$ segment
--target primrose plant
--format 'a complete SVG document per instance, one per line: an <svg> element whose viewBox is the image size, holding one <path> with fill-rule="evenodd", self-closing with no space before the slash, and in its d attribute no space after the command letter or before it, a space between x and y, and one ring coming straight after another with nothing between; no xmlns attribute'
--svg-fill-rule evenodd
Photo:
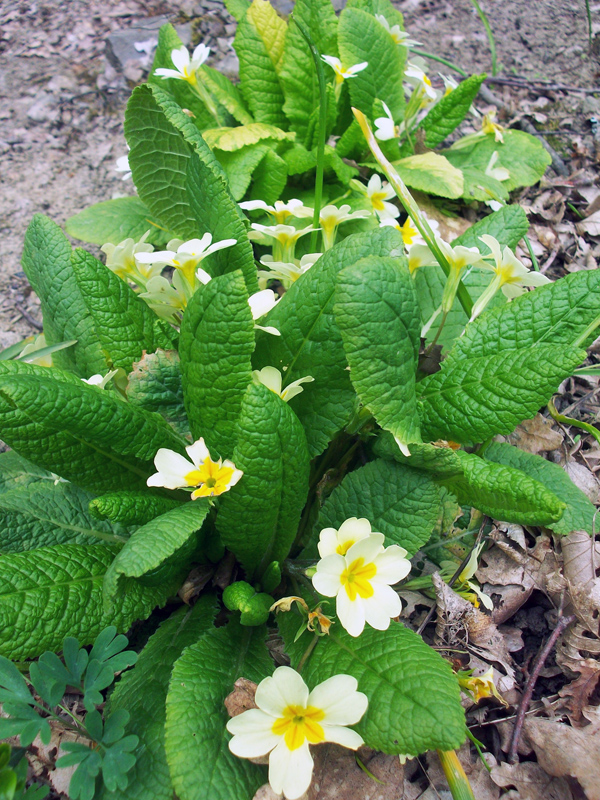
<svg viewBox="0 0 600 800"><path fill-rule="evenodd" d="M106 263L70 243L56 224L38 214L26 234L22 266L41 303L45 337L0 353L0 436L12 449L0 455L0 697L7 715L1 734L47 735L48 719L71 722L79 736L62 763L77 764L71 797L250 800L265 781L289 800L301 797L311 783L314 749L332 742L355 751L361 744L405 758L438 749L445 765L467 736L459 687L480 698L491 693L489 676L455 675L449 663L399 618L403 609L397 588L410 575L419 581L427 553L448 577L447 555L464 561L456 588L469 600L488 609L490 601L474 579L480 547L464 525L459 538L471 546L457 558L450 533L465 520L489 518L548 528L558 535L593 527L594 508L558 466L498 440L541 408L584 359L600 323L600 276L584 270L551 283L517 259L515 249L529 227L520 206L503 205L447 244L406 188L455 187L451 196L487 200L539 176L547 161L530 141L485 121L483 129L441 153L412 153L416 140L431 148L451 133L473 103L480 76L436 92L411 63L401 17L385 0L350 2L338 19L326 0L300 0L288 24L263 0L232 2L240 67L240 88L206 65L202 47L186 55L170 26L163 27L150 81L134 90L124 120L135 196L108 201L82 212L67 224L71 234L102 245ZM230 719L224 702L240 677L258 685L252 702ZM138 622L137 661L124 656L119 635ZM67 686L81 688L84 709L71 709L60 700ZM394 123L392 140L376 125L384 112ZM485 175L489 163L509 174ZM112 693L101 694L126 666ZM349 155L364 164L361 181Z"/></svg>

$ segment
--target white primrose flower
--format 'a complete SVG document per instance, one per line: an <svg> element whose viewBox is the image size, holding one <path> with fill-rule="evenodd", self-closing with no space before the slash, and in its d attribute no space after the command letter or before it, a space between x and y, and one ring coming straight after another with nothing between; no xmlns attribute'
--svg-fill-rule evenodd
<svg viewBox="0 0 600 800"><path fill-rule="evenodd" d="M380 222L380 227L394 227L401 233L405 247L408 249L415 245L425 245L425 241L415 225L411 217L407 217L404 223L400 224L397 220L390 218L386 218ZM422 216L426 219L435 236L439 236L439 223L435 220L430 219L423 211Z"/></svg>
<svg viewBox="0 0 600 800"><path fill-rule="evenodd" d="M124 173L122 177L123 181L127 180L132 177L132 173L130 167L127 154L118 158L116 162L115 171Z"/></svg>
<svg viewBox="0 0 600 800"><path fill-rule="evenodd" d="M458 82L451 77L438 72L438 75L442 78L444 85L444 91L443 95L444 97L448 95L458 87Z"/></svg>
<svg viewBox="0 0 600 800"><path fill-rule="evenodd" d="M280 371L276 367L267 366L260 370L253 370L253 377L280 397L285 403L302 392L303 390L302 384L315 381L312 376L306 376L290 383L282 391L282 376Z"/></svg>
<svg viewBox="0 0 600 800"><path fill-rule="evenodd" d="M265 289L255 293L249 297L248 301L254 321L256 321L266 314L275 307L278 301L278 297L274 291L270 289ZM279 330L271 326L267 326L255 325L255 328L277 336L281 335Z"/></svg>
<svg viewBox="0 0 600 800"><path fill-rule="evenodd" d="M117 369L108 372L104 377L100 374L95 374L91 376L87 379L80 379L85 383L89 385L98 387L103 390L113 377L117 374L119 370Z"/></svg>
<svg viewBox="0 0 600 800"><path fill-rule="evenodd" d="M395 193L391 185L386 181L382 182L381 177L377 174L373 174L370 178L366 186L360 181L354 178L350 182L352 188L365 196L371 203L373 211L376 213L380 220L387 218L397 218L400 214L400 209L395 205L386 201L395 197Z"/></svg>
<svg viewBox="0 0 600 800"><path fill-rule="evenodd" d="M21 351L19 355L20 360L25 356L29 356L37 351L44 349L48 346L44 333L41 333L24 340L28 342ZM38 366L53 367L52 354L48 354L32 359L27 359L28 363L36 364Z"/></svg>
<svg viewBox="0 0 600 800"><path fill-rule="evenodd" d="M421 244L413 244L408 250L407 254L409 270L413 275L419 268L426 266L432 266L438 263L427 245Z"/></svg>
<svg viewBox="0 0 600 800"><path fill-rule="evenodd" d="M382 103L386 116L377 118L374 121L376 129L374 134L377 139L381 141L386 141L394 138L398 138L400 134L399 127L395 123L389 108L383 101Z"/></svg>
<svg viewBox="0 0 600 800"><path fill-rule="evenodd" d="M226 727L233 737L229 743L230 751L241 758L255 758L269 754L269 782L273 791L289 800L297 800L309 789L314 764L309 745L332 742L356 751L363 743L362 737L346 726L355 724L362 718L369 704L366 695L357 691L358 683L351 675L338 674L319 684L310 692L299 673L289 667L282 666L258 685L255 696L256 708L247 710L229 720Z"/></svg>
<svg viewBox="0 0 600 800"><path fill-rule="evenodd" d="M101 249L106 255L106 266L123 280L130 280L141 288L145 288L148 280L153 277L160 274L164 266L163 264L144 264L136 260L136 255L143 253L152 253L154 249L152 245L145 243L151 231L149 230L137 241L129 237L116 245L109 243L104 244Z"/></svg>
<svg viewBox="0 0 600 800"><path fill-rule="evenodd" d="M500 289L507 298L512 299L524 293L526 287L540 286L551 282L547 277L539 272L530 271L507 246L502 250L498 241L490 235L485 234L478 238L489 247L493 260L492 264L484 260L477 266L495 273L494 277L489 285L480 296L474 305L471 320L475 319L485 308L495 294Z"/></svg>
<svg viewBox="0 0 600 800"><path fill-rule="evenodd" d="M349 204L343 204L339 209L333 205L327 205L320 210L320 215L319 220L322 232L324 251L331 249L335 243L336 235L338 226L345 222L359 219L363 219L369 216L371 212L365 209L352 212Z"/></svg>
<svg viewBox="0 0 600 800"><path fill-rule="evenodd" d="M452 307L461 277L466 269L474 265L481 266L482 262L482 258L481 254L477 248L472 248L459 245L453 247L440 238L436 237L436 242L439 248L445 256L450 266L450 273L446 281L443 292L441 308L446 315Z"/></svg>
<svg viewBox="0 0 600 800"><path fill-rule="evenodd" d="M210 53L210 48L203 44L199 44L194 50L191 57L185 45L171 51L171 59L176 69L158 68L154 74L161 76L163 80L170 79L177 79L186 81L192 84L197 82L196 72L207 59Z"/></svg>
<svg viewBox="0 0 600 800"><path fill-rule="evenodd" d="M481 590L479 586L471 580L474 576L478 568L478 560L485 543L482 543L473 549L467 563L458 577L454 587L455 591L473 602L477 606L481 603L487 610L493 610L494 606L491 598ZM442 561L440 565L442 568L442 576L448 579L454 574L456 566L455 562L449 561Z"/></svg>
<svg viewBox="0 0 600 800"><path fill-rule="evenodd" d="M408 61L405 71L405 80L418 92L421 99L421 108L432 102L435 102L438 98L438 93L433 87L429 78L426 73L417 62L412 62Z"/></svg>
<svg viewBox="0 0 600 800"><path fill-rule="evenodd" d="M181 272L190 287L194 287L194 277L196 269L203 259L209 255L224 248L230 247L236 244L236 239L228 239L212 243L212 237L211 233L205 233L201 239L194 239L184 242L179 239L171 240L167 245L168 250L151 253L140 253L135 256L137 262L141 264L152 264L159 263L163 266L172 266Z"/></svg>
<svg viewBox="0 0 600 800"><path fill-rule="evenodd" d="M401 29L399 24L391 26L385 16L377 14L375 17L380 24L390 33L395 43L409 48L421 45L420 42L410 39L409 34Z"/></svg>
<svg viewBox="0 0 600 800"><path fill-rule="evenodd" d="M252 240L264 243L270 242L273 247L273 256L276 260L286 262L291 262L294 257L295 245L299 238L314 230L311 225L301 229L296 229L293 225L279 224L272 226L268 226L257 223L251 223L252 230L248 233L248 237Z"/></svg>
<svg viewBox="0 0 600 800"><path fill-rule="evenodd" d="M310 269L322 254L320 253L314 253L312 254L307 254L300 259L293 262L283 262L275 261L272 256L265 256L261 259L260 263L267 267L269 271L263 270L258 271L258 277L265 282L270 279L278 279L287 290L299 277Z"/></svg>
<svg viewBox="0 0 600 800"><path fill-rule="evenodd" d="M499 158L499 151L495 150L492 154L485 170L485 174L500 182L507 181L510 177L510 172L505 167L495 165Z"/></svg>
<svg viewBox="0 0 600 800"><path fill-rule="evenodd" d="M364 539L373 533L368 519L352 517L344 521L339 529L331 528L326 528L321 530L319 538L318 549L319 554L322 559L330 555L337 554L344 556L355 543Z"/></svg>
<svg viewBox="0 0 600 800"><path fill-rule="evenodd" d="M156 313L160 317L176 324L180 322L188 301L191 294L189 288L177 271L172 276L171 282L163 276L154 276L148 280L145 291L139 295Z"/></svg>
<svg viewBox="0 0 600 800"><path fill-rule="evenodd" d="M352 637L358 637L362 632L366 623L378 630L386 630L389 626L391 618L397 617L403 608L400 599L391 586L407 576L411 568L410 561L405 558L407 551L396 544L384 549L384 534L373 533L353 544L344 555L336 553L323 558L317 563L316 572L311 579L317 592L328 597L336 597L336 613L342 625Z"/></svg>
<svg viewBox="0 0 600 800"><path fill-rule="evenodd" d="M272 216L276 224L284 224L290 217L301 216L297 213L305 208L303 202L298 199L292 199L287 202L276 200L273 207L261 200L256 200L246 201L239 203L240 208L247 211L262 210Z"/></svg>
<svg viewBox="0 0 600 800"><path fill-rule="evenodd" d="M335 76L335 81L337 86L341 86L344 80L356 77L357 74L368 67L368 62L362 62L350 67L343 67L342 63L339 58L333 56L323 55L320 58L334 70Z"/></svg>
<svg viewBox="0 0 600 800"><path fill-rule="evenodd" d="M503 132L504 128L495 121L497 111L494 109L483 116L481 132L485 135L493 134L496 142L500 143L504 142Z"/></svg>
<svg viewBox="0 0 600 800"><path fill-rule="evenodd" d="M159 471L147 479L147 485L166 488L172 490L182 488L194 488L191 496L192 500L202 497L208 497L217 496L231 489L243 476L243 472L235 467L232 461L224 460L213 461L202 437L201 438L185 449L190 460L172 450L164 448L159 449L154 459L155 467Z"/></svg>

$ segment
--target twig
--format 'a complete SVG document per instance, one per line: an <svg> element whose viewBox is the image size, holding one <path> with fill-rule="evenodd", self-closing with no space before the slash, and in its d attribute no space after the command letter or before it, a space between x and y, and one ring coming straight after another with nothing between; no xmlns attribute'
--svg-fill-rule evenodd
<svg viewBox="0 0 600 800"><path fill-rule="evenodd" d="M547 658L563 631L576 619L575 615L570 615L566 617L560 617L555 628L544 647L540 652L536 661L534 667L527 680L517 713L508 756L509 763L514 764L518 761L517 751L520 737L526 713L532 698L534 689L538 678Z"/></svg>
<svg viewBox="0 0 600 800"><path fill-rule="evenodd" d="M501 85L505 85L517 88L542 89L550 91L578 92L588 94L594 94L600 92L600 87L586 88L571 86L538 80L529 80L525 78L509 78L493 76L486 78L484 82Z"/></svg>
<svg viewBox="0 0 600 800"><path fill-rule="evenodd" d="M28 311L15 301L13 304L15 308L31 326L41 331L43 330L43 326L40 322L30 315Z"/></svg>
<svg viewBox="0 0 600 800"><path fill-rule="evenodd" d="M487 516L484 516L475 542L472 548L467 554L457 569L448 583L448 587L452 587L466 566L474 549L479 545L483 537L483 531L488 519ZM430 609L426 617L417 630L417 634L420 635L431 620L437 609L437 602Z"/></svg>

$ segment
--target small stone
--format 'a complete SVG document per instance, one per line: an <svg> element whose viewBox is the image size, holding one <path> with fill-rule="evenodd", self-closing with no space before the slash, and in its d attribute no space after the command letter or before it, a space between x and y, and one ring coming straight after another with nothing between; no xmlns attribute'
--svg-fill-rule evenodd
<svg viewBox="0 0 600 800"><path fill-rule="evenodd" d="M237 23L233 22L235 23L229 23L225 25L225 32L228 37L230 37L235 36L237 28Z"/></svg>
<svg viewBox="0 0 600 800"><path fill-rule="evenodd" d="M27 112L27 117L36 122L56 122L60 113L54 97L44 91L38 93L34 102Z"/></svg>
<svg viewBox="0 0 600 800"><path fill-rule="evenodd" d="M233 78L237 77L239 73L239 60L237 56L234 52L231 52L222 59L215 63L214 67L228 77Z"/></svg>
<svg viewBox="0 0 600 800"><path fill-rule="evenodd" d="M161 26L169 22L168 16L156 16L147 19L127 29L114 32L107 37L105 47L107 59L114 68L120 72L124 72L126 64L131 61L141 62L142 66L149 61L148 54L143 47L142 51L136 49L136 44L146 44L149 40L158 38L158 32ZM191 25L188 23L183 25L176 25L175 28L184 45L189 46L191 42Z"/></svg>

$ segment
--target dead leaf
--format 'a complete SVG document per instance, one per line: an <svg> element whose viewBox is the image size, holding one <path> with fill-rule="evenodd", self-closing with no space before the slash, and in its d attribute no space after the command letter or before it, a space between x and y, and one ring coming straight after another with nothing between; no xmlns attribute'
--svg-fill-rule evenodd
<svg viewBox="0 0 600 800"><path fill-rule="evenodd" d="M584 708L588 706L591 697L600 681L600 662L595 659L589 658L580 660L577 668L580 673L579 677L559 690L559 695L565 699L565 706L571 723L578 727L582 721Z"/></svg>
<svg viewBox="0 0 600 800"><path fill-rule="evenodd" d="M44 744L38 735L27 751L27 757L33 777L49 782L56 793L68 797L68 790L71 778L77 766L55 769L57 757L68 754L62 747L63 742L77 742L90 745L89 741L67 730L56 720L48 719L51 730L51 739L48 744Z"/></svg>
<svg viewBox="0 0 600 800"><path fill-rule="evenodd" d="M575 224L577 232L581 234L587 234L591 236L600 236L600 210L593 213L585 219Z"/></svg>
<svg viewBox="0 0 600 800"><path fill-rule="evenodd" d="M596 708L589 725L584 728L576 729L565 724L540 718L530 718L525 721L524 732L534 749L540 766L550 775L557 777L572 777L578 780L588 800L600 800L600 771L597 767L600 763L600 711Z"/></svg>
<svg viewBox="0 0 600 800"><path fill-rule="evenodd" d="M503 800L573 800L573 795L566 780L549 776L537 762L523 762L512 765L506 763L493 767L491 773L491 779L500 787L514 787L516 791L509 791L503 795Z"/></svg>
<svg viewBox="0 0 600 800"><path fill-rule="evenodd" d="M600 486L596 477L587 467L574 461L570 461L563 467L575 485L589 498L592 503L596 504L600 503Z"/></svg>
<svg viewBox="0 0 600 800"><path fill-rule="evenodd" d="M527 420L518 425L514 432L508 437L508 441L520 449L534 454L551 451L558 448L562 445L563 439L562 433L554 428L554 421L538 413L533 419Z"/></svg>
<svg viewBox="0 0 600 800"><path fill-rule="evenodd" d="M184 604L190 605L192 600L200 594L211 578L214 572L214 565L201 565L191 570L183 584L177 593Z"/></svg>
<svg viewBox="0 0 600 800"><path fill-rule="evenodd" d="M563 559L563 575L570 584L585 587L595 580L596 576L595 568L597 563L600 563L600 543L596 543L586 531L574 531L561 539L561 548Z"/></svg>
<svg viewBox="0 0 600 800"><path fill-rule="evenodd" d="M257 688L257 684L245 678L238 678L234 684L234 689L225 699L224 703L227 711L230 717L234 717L250 709L257 708L254 698Z"/></svg>

